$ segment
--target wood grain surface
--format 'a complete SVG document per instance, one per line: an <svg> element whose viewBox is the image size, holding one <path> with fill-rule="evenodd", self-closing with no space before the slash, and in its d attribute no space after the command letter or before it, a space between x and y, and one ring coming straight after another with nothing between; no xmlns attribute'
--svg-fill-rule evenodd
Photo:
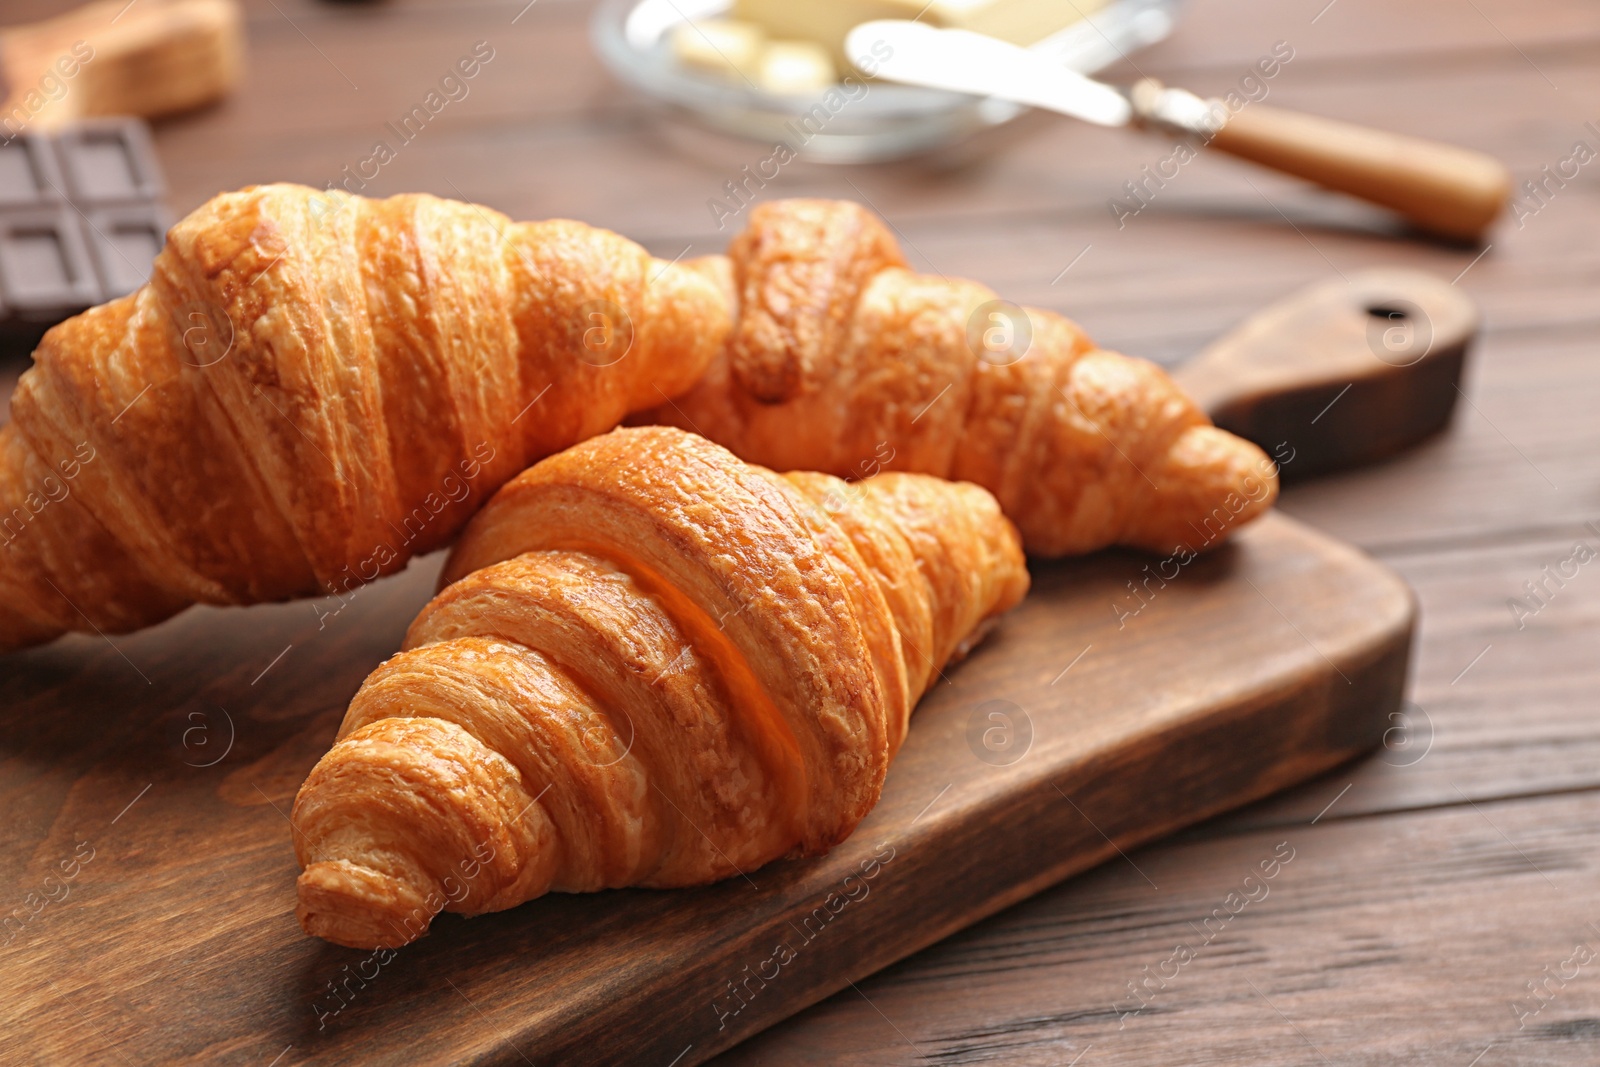
<svg viewBox="0 0 1600 1067"><path fill-rule="evenodd" d="M424 942L397 953L342 949L303 936L293 916L295 866L286 816L299 783L328 744L359 675L398 646L398 624L425 600L438 559L355 596L336 616L304 603L264 609L198 610L115 644L81 637L8 659L0 734L0 798L14 818L0 830L0 853L30 892L0 938L0 981L9 989L0 1023L0 1062L49 1064L107 1050L136 1063L231 1063L234 1050L293 1046L301 1062L598 1064L648 1062L692 1064L974 921L1145 841L1306 778L1379 744L1401 702L1415 617L1411 593L1388 568L1291 520L1272 515L1166 581L1143 584L1148 559L1118 552L1034 569L1035 589L984 646L925 697L878 806L848 841L821 860L775 864L700 890L556 895L479 920L440 919ZM106 1044L97 1047L78 1024L114 989L137 1000L138 1016L98 1020ZM247 663L224 680L206 680L205 663ZM1259 869L1244 890L1260 897L1279 870Z"/></svg>
<svg viewBox="0 0 1600 1067"><path fill-rule="evenodd" d="M1547 577L1581 541L1600 549L1600 426L1592 414L1600 379L1600 172L1592 162L1558 185L1545 178L1583 142L1599 150L1600 12L1590 0L1311 0L1191 0L1173 37L1106 74L1124 82L1146 74L1208 94L1229 93L1280 40L1295 50L1258 102L1464 145L1502 158L1518 181L1546 181L1540 199L1523 193L1479 250L1417 241L1376 210L1216 156L1193 160L1120 230L1108 205L1166 151L1142 137L1039 116L924 161L850 170L792 162L760 196L836 195L868 201L893 222L917 268L983 279L1010 299L1064 311L1110 346L1176 365L1262 307L1304 286L1377 265L1418 268L1453 280L1481 309L1484 324L1448 431L1379 466L1290 486L1282 510L1363 547L1400 571L1423 608L1406 714L1376 757L1129 855L1160 890L1119 859L935 945L724 1055L731 1063L1033 1063L1166 1062L1363 1065L1396 1060L1449 1067L1592 1063L1600 984L1587 966L1530 1018L1513 1011L1593 933L1594 792L1600 784L1599 572L1587 565L1558 587ZM476 198L518 217L574 216L630 234L664 257L719 249L726 241L706 203L768 148L680 130L612 82L587 49L587 2L247 0L250 57L241 89L221 106L156 128L176 213L222 189L279 177L323 185L371 152L373 140L479 39L497 51L470 91L369 183L374 194L419 190ZM209 979L239 940L177 950L143 982L103 978L77 957L40 955L28 968L30 987L56 983L49 1019L75 1062L142 1063L115 1043L174 1024L148 1013L152 986L175 985L199 1020L227 995ZM238 711L237 693L270 724L271 706L318 701L330 725L371 661L279 673L307 649L298 645L255 686L249 685L305 624L286 609L264 609L258 643L235 632L198 664L150 676ZM1137 1017L1110 1014L1247 873L1282 840L1299 851L1266 900L1252 904ZM106 647L45 654L59 691L158 721L144 684ZM213 864L166 930L256 902L229 878L218 844L174 842ZM42 842L67 794L13 761L0 767L38 795L5 811L12 832ZM218 1061L293 1067L310 1055L243 1026L215 1046ZM49 756L81 774L102 758L74 723L57 726ZM406 1020L420 1034L473 1014L447 986ZM0 887L20 906L36 859L32 849L0 854ZM380 585L368 594L393 643L417 602ZM107 822L149 780L133 769L96 811ZM1556 592L1521 622L1508 605L1533 580ZM58 8L53 0L9 0L0 19L40 19ZM42 938L52 920L99 907L86 892L38 916ZM501 1038L498 1019L478 1019L486 1059ZM0 363L0 394L21 367Z"/></svg>

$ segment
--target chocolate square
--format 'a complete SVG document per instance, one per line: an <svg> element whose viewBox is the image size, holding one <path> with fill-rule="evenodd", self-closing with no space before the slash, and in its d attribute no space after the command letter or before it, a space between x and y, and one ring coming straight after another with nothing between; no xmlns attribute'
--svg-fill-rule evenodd
<svg viewBox="0 0 1600 1067"><path fill-rule="evenodd" d="M164 185L147 127L141 120L98 119L78 122L58 132L55 138L55 146L72 200L85 210L96 204L158 200L164 195Z"/></svg>
<svg viewBox="0 0 1600 1067"><path fill-rule="evenodd" d="M0 213L0 292L14 316L26 322L53 322L101 301L102 291L74 207L63 203L52 208L38 208Z"/></svg>
<svg viewBox="0 0 1600 1067"><path fill-rule="evenodd" d="M150 203L97 208L88 212L85 220L89 247L107 300L132 292L148 280L155 256L161 249L172 220L162 205Z"/></svg>
<svg viewBox="0 0 1600 1067"><path fill-rule="evenodd" d="M0 142L0 354L16 356L32 346L50 325L102 302L129 293L145 282L171 220L162 202L164 183L146 124L135 117L86 120L56 132L29 131Z"/></svg>
<svg viewBox="0 0 1600 1067"><path fill-rule="evenodd" d="M65 184L49 139L37 134L25 133L0 144L0 210L16 207L34 207L60 202L65 196Z"/></svg>

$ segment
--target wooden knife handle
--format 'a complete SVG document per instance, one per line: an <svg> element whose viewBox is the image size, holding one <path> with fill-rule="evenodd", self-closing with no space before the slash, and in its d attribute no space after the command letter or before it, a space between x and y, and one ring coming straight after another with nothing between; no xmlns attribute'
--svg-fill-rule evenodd
<svg viewBox="0 0 1600 1067"><path fill-rule="evenodd" d="M1396 211L1422 229L1453 240L1476 241L1499 214L1510 193L1511 177L1505 166L1490 156L1463 148L1272 107L1252 105L1230 116L1209 142L1218 150L1368 201Z"/></svg>

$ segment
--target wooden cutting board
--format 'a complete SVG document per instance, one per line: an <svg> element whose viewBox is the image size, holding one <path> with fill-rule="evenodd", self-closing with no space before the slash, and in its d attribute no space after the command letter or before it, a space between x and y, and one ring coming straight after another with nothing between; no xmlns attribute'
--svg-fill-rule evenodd
<svg viewBox="0 0 1600 1067"><path fill-rule="evenodd" d="M686 1067L982 917L1100 862L1135 863L1134 846L1312 775L1377 744L1400 704L1415 615L1413 596L1393 573L1355 550L1276 514L1247 529L1235 543L1132 592L1160 562L1124 552L1034 568L1034 594L922 703L879 805L851 839L822 860L778 863L703 889L553 897L472 921L444 915L427 939L392 956L342 949L303 937L293 917L295 868L286 816L299 783L331 741L344 706L367 673L399 645L404 626L430 594L438 558L349 598L242 610L199 609L131 638L74 637L0 663L0 1063L233 1064L647 1064ZM1110 1012L1109 1004L1082 1003L1061 1010Z"/></svg>

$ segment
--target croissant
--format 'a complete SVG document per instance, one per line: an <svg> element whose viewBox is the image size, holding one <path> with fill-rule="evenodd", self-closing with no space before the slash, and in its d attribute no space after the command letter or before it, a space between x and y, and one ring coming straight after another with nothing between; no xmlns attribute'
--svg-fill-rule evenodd
<svg viewBox="0 0 1600 1067"><path fill-rule="evenodd" d="M887 473L852 485L822 473L774 474L690 433L652 427L616 430L545 460L508 483L470 524L444 569L442 591L411 624L403 650L374 672L352 701L335 744L305 780L294 807L299 919L306 932L352 948L393 948L422 936L440 909L470 915L508 908L547 892L696 885L749 871L778 857L819 855L846 837L875 804L916 702L943 665L964 653L993 619L1020 601L1029 585L1018 536L985 489L920 475Z"/></svg>
<svg viewBox="0 0 1600 1067"><path fill-rule="evenodd" d="M454 539L481 501L527 464L634 417L696 430L755 463L857 478L887 467L972 481L993 491L1036 555L1085 552L1110 544L1203 551L1272 504L1275 468L1256 447L1215 428L1155 365L1096 349L1070 321L1048 312L999 305L982 285L911 274L885 226L857 204L786 200L758 206L728 255L667 264L617 235L568 221L514 224L489 209L419 195L375 200L278 184L217 196L173 228L146 288L60 324L46 335L12 402L13 421L0 435L0 653L73 630L123 632L160 621L191 603L240 604L348 591Z"/></svg>
<svg viewBox="0 0 1600 1067"><path fill-rule="evenodd" d="M1277 492L1277 468L1257 446L1217 428L1156 364L1096 348L1075 324L1056 313L1007 304L976 282L912 274L885 223L855 202L787 199L755 205L725 260L713 260L728 302L739 309L732 336L697 386L635 419L693 428L750 461L778 469L804 468L855 478L887 467L973 482L990 490L1018 527L1028 552L1042 556L1075 555L1117 543L1157 551L1204 551L1271 506Z"/></svg>
<svg viewBox="0 0 1600 1067"><path fill-rule="evenodd" d="M241 604L347 591L453 540L482 501L528 463L616 425L624 415L688 388L703 370L730 329L729 308L716 284L696 265L673 267L613 233L566 221L515 224L489 209L420 195L374 200L291 185L271 185L218 196L173 227L144 288L60 324L46 334L12 401L12 421L0 434L0 649L48 640L67 630L127 631L160 621L191 603Z"/></svg>

